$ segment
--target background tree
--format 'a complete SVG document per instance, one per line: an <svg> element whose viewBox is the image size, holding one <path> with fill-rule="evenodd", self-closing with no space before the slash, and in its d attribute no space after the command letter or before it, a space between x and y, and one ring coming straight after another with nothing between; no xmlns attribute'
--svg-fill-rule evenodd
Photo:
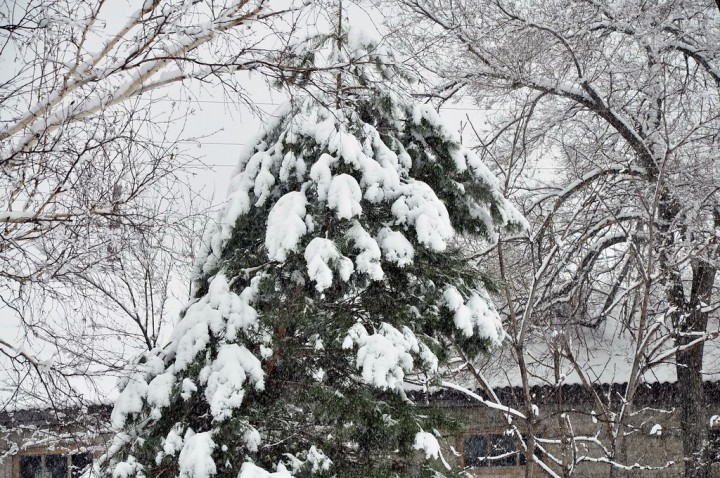
<svg viewBox="0 0 720 478"><path fill-rule="evenodd" d="M526 330L525 319L545 327L573 325L576 336L588 336L587 330L604 331L612 322L629 333L635 358L628 376L628 404L623 413L630 413L633 391L655 364L670 359L677 363L686 476L706 476L710 467L706 454L707 421L704 415L703 358L704 342L716 336L707 326L718 307L716 284L720 214L717 176L718 76L716 39L719 9L714 2L678 1L661 4L574 1L517 4L500 0L471 2L402 2L416 14L407 25L412 41L407 46L447 83L438 96L447 97L464 88L483 107L514 104L517 115L503 123L483 143L485 154L516 170L548 156L562 171L544 188L542 197L527 196L523 211L538 220L528 250L535 279L520 291L520 308L508 314L521 318L519 331ZM439 56L423 39L447 53Z"/></svg>
<svg viewBox="0 0 720 478"><path fill-rule="evenodd" d="M439 458L439 446L432 432L438 419L432 411L419 410L405 394L406 377L419 374L434 376L446 360L450 341L471 356L501 343L504 333L486 292L493 284L450 243L456 231L493 240L498 227L518 227L525 222L500 194L496 180L474 154L461 146L430 107L414 103L390 52L332 9L329 32L320 31L290 50L299 68L319 71L293 83L304 88L280 117L241 159L229 201L201 256L192 304L176 328L170 346L145 360L146 371L130 379L115 406L112 425L122 430L115 441L119 451L107 472L117 476L267 476L274 469L272 476L445 476L453 471L418 461L413 448Z"/></svg>
<svg viewBox="0 0 720 478"><path fill-rule="evenodd" d="M198 159L180 147L189 110L173 103L160 108L157 101L182 96L194 84L216 85L239 103L247 100L241 73L258 69L271 77L281 74L277 63L270 61L269 51L283 47L277 20L291 25L300 3L286 2L281 10L263 0L231 0L216 2L149 1L132 7L117 2L74 0L0 1L0 281L0 296L4 317L0 349L3 371L1 409L7 406L74 406L89 400L95 385L112 386L98 383L99 378L116 373L138 352L159 346L171 296L188 293L182 282L192 258L192 246L183 239L196 237L198 230L193 214L203 207L185 181ZM16 341L6 322L17 322L24 337Z"/></svg>

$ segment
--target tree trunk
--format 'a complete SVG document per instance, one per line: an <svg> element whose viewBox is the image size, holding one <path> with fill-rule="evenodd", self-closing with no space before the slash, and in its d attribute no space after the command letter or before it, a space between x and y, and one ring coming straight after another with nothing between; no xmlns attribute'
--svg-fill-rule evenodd
<svg viewBox="0 0 720 478"><path fill-rule="evenodd" d="M681 409L681 423L683 443L683 453L685 465L685 477L709 477L709 470L707 465L705 445L707 440L707 430L704 414L704 392L701 372L703 351L702 343L697 346L677 354L678 397Z"/></svg>
<svg viewBox="0 0 720 478"><path fill-rule="evenodd" d="M681 411L681 423L685 469L685 477L702 478L710 477L707 442L707 425L705 413L705 398L702 371L704 348L704 342L700 342L677 353L676 362L678 394ZM701 309L709 301L717 269L697 259L693 265L693 277L690 301L685 308L680 328L681 335L677 338L677 345L682 346L696 340L699 336L688 335L694 332L705 333L709 314Z"/></svg>

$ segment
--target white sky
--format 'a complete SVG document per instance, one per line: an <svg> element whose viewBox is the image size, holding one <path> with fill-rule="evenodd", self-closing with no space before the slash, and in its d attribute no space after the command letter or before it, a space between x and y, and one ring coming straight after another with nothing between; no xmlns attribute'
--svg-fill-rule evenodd
<svg viewBox="0 0 720 478"><path fill-rule="evenodd" d="M197 179L203 186L207 198L213 198L215 204L223 201L229 185L230 176L238 160L244 146L248 145L262 131L263 121L271 120L273 112L283 99L281 93L269 91L261 82L251 86L260 91L252 97L257 99L257 105L266 112L265 118L260 118L250 112L248 108L238 108L234 105L228 105L225 101L204 97L193 104L195 111L190 120L186 132L188 136L210 136L197 140L182 143L193 153L201 157L207 168L198 172ZM441 115L451 127L459 129L461 122L467 122L466 114L476 122L482 122L482 117L488 113L478 109L467 103L449 105L441 110ZM474 142L465 140L469 145Z"/></svg>

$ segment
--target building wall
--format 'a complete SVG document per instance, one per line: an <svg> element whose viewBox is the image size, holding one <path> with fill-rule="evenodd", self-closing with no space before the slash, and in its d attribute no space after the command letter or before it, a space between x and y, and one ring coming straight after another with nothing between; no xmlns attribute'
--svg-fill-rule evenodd
<svg viewBox="0 0 720 478"><path fill-rule="evenodd" d="M97 458L104 450L110 435L101 431L107 429L109 409L83 415L70 413L63 417L54 417L45 412L24 412L0 418L0 450L0 478L17 478L18 457L25 454L91 451ZM626 473L616 473L618 477L626 476L641 478L674 478L682 476L682 446L679 414L671 397L664 401L654 397L639 400L629 421L631 426L627 436L627 460L617 460L624 463L663 468L648 470L635 468ZM463 432L446 434L441 441L445 458L458 467L463 467L463 436L467 434L501 434L508 429L507 420L501 413L468 400L440 399L432 403L445 408L463 423ZM543 439L561 439L560 422L569 420L575 436L596 437L609 446L608 440L604 436L603 417L593 415L592 402L585 400L565 401L562 407L540 396L536 428ZM524 476L524 468L519 466L507 467L477 467L466 470L474 477L481 478L512 476ZM584 462L577 465L572 476L584 478L610 477L610 464ZM605 456L600 446L589 441L577 441L577 454L598 458ZM708 400L707 416L720 415L720 400ZM548 452L558 457L562 457L562 446L552 444L543 444ZM560 468L546 457L544 461L558 474L562 475ZM651 431L658 423L662 428L662 434L651 435ZM713 465L713 476L720 476L720 463ZM511 396L506 402L518 409ZM22 448L14 454L7 452L14 447ZM522 423L516 421L519 428L524 432ZM535 476L545 476L540 471Z"/></svg>
<svg viewBox="0 0 720 478"><path fill-rule="evenodd" d="M679 420L680 412L670 403L638 404L628 422L630 426L626 431L627 458L615 460L626 465L642 465L626 471L616 468L616 477L629 476L635 478L676 478L683 475L683 460L681 428ZM560 421L570 422L575 437L597 437L606 447L611 445L607 438L602 416L594 416L592 403L582 402L559 407L548 403L540 407L535 430L544 439L561 440ZM463 466L463 434L503 434L508 428L507 419L499 412L482 405L478 406L466 403L444 403L464 424L464 431L460 434L449 434L444 437L443 444L445 456L457 466ZM572 476L587 478L609 477L611 465L601 462L584 461L575 466ZM524 466L486 467L467 468L473 477L524 476ZM590 440L574 442L577 448L575 456L587 456L597 459L605 456L601 446ZM563 447L558 444L543 444L547 451L561 459ZM707 416L720 415L720 403L712 402L708 405ZM545 456L544 462L562 477L562 468ZM713 465L713 476L720 476L720 463ZM660 434L650 434L656 424L663 428ZM525 431L521 421L515 420L519 430ZM566 447L568 457L572 457L572 451ZM535 476L546 476L543 472ZM649 466L655 469L642 469Z"/></svg>
<svg viewBox="0 0 720 478"><path fill-rule="evenodd" d="M105 405L81 411L70 410L63 412L48 410L22 410L0 414L0 478L18 478L20 460L23 456L90 454L95 458L104 452L107 443L111 436L108 432L108 423L110 408Z"/></svg>

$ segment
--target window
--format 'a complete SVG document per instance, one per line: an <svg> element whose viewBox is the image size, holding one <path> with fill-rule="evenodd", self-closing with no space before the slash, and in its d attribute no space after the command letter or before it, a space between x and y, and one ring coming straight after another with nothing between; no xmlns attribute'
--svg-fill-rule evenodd
<svg viewBox="0 0 720 478"><path fill-rule="evenodd" d="M516 448L514 439L512 436L504 434L474 434L463 436L463 462L466 467L511 466L526 465L525 455L518 452ZM536 448L535 455L541 459L543 458L542 451ZM523 435L524 441L527 437Z"/></svg>
<svg viewBox="0 0 720 478"><path fill-rule="evenodd" d="M92 453L75 453L73 454L43 454L23 455L19 456L19 465L17 478L78 478L92 462Z"/></svg>

